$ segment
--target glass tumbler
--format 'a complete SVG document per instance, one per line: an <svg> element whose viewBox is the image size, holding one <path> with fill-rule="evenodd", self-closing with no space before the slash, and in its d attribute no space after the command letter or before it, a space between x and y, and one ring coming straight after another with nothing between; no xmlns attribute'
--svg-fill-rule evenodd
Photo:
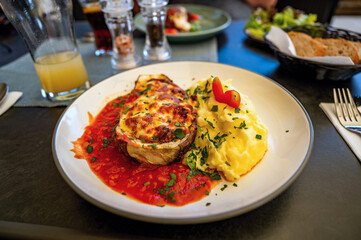
<svg viewBox="0 0 361 240"><path fill-rule="evenodd" d="M33 60L41 85L41 92L43 97L53 101L58 101L71 99L78 96L90 86L89 78L77 45L74 33L72 10L72 0L1 0L0 5L3 9L7 17L11 22L25 42Z"/></svg>
<svg viewBox="0 0 361 240"><path fill-rule="evenodd" d="M78 0L82 7L83 12L89 23L91 27L94 34L95 40L95 45L96 49L94 53L97 56L108 55L112 55L112 41L111 34L109 30L105 21L104 15L101 9L99 0Z"/></svg>

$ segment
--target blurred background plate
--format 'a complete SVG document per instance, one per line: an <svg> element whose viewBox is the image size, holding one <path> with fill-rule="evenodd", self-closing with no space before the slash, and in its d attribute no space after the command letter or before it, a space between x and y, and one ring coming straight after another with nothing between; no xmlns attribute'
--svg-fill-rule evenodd
<svg viewBox="0 0 361 240"><path fill-rule="evenodd" d="M171 42L191 42L203 40L211 37L228 27L231 22L231 18L229 14L222 10L207 6L200 5L186 4L176 4L184 7L193 14L197 14L201 16L201 20L199 22L201 30L194 32L180 32L177 34L167 34L167 39ZM141 14L137 14L134 20L136 28L145 33L146 28L143 20Z"/></svg>

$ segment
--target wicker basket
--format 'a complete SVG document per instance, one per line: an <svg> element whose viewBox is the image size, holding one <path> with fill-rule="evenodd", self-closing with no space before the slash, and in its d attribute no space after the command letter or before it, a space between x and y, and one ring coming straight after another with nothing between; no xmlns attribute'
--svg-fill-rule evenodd
<svg viewBox="0 0 361 240"><path fill-rule="evenodd" d="M304 76L308 78L319 80L345 80L349 79L353 76L361 71L361 65L338 65L321 63L294 57L286 53L280 52L278 48L265 38L271 49L273 49L275 54L277 58L280 63L281 67L290 72L295 74ZM361 41L361 34L355 32L349 31L342 29L338 29L330 26L322 25L302 25L304 26L299 26L284 28L283 30L287 32L292 31L298 32L302 32L307 34L314 38L316 37L327 38L342 38L353 41Z"/></svg>

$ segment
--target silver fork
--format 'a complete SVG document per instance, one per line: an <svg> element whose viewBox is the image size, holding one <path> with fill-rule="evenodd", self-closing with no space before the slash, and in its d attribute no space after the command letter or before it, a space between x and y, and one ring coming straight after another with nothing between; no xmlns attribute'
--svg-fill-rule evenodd
<svg viewBox="0 0 361 240"><path fill-rule="evenodd" d="M345 90L343 87L341 91L338 87L337 91L334 87L333 92L335 105L337 116L341 124L347 129L351 131L356 132L361 134L361 118L360 114L357 109L354 101L348 88Z"/></svg>

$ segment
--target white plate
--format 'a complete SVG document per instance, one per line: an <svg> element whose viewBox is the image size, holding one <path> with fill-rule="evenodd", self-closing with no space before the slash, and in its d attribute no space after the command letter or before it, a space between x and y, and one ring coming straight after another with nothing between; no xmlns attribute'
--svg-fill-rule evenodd
<svg viewBox="0 0 361 240"><path fill-rule="evenodd" d="M262 205L277 196L293 182L305 166L310 155L313 143L313 129L311 121L307 113L301 104L294 96L281 86L273 81L255 73L236 67L216 63L196 62L171 62L145 66L130 70L111 77L97 84L85 92L68 107L60 118L54 131L53 140L53 155L59 171L68 184L82 197L99 207L119 215L143 221L171 224L198 223L218 220L227 218L244 213ZM166 206L162 208L141 203L130 199L112 190L104 184L93 174L85 160L74 159L71 142L80 137L88 123L88 111L94 116L100 111L107 101L124 94L134 87L134 82L140 74L154 74L161 73L168 75L177 84L185 89L193 83L192 79L204 79L212 76L218 76L222 80L233 79L233 86L241 92L249 96L262 120L269 129L269 149L264 158L252 171L238 180L236 188L229 182L221 183L206 197L200 201L181 207ZM224 191L219 190L225 184L229 185ZM210 206L205 205L209 202Z"/></svg>

